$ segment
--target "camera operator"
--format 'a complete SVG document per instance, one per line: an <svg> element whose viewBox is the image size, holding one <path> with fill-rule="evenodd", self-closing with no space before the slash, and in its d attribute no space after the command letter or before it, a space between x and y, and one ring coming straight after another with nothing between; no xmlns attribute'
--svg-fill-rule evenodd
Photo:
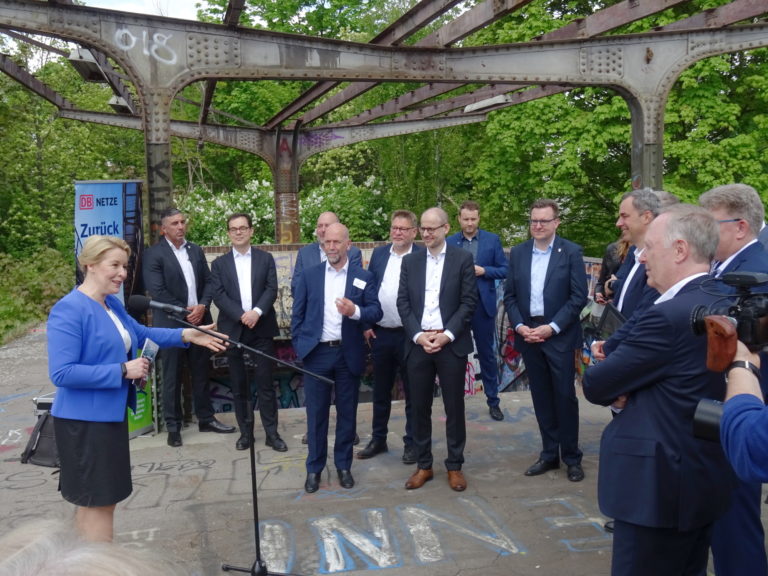
<svg viewBox="0 0 768 576"><path fill-rule="evenodd" d="M727 457L738 477L747 482L768 482L768 407L764 404L759 378L760 356L756 353L751 353L743 343L739 342L734 360L727 372L727 387L720 432L722 445Z"/></svg>

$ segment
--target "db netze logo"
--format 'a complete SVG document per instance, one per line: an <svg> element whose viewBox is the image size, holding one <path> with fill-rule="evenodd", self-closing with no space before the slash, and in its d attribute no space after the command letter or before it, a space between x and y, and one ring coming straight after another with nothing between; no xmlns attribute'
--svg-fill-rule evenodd
<svg viewBox="0 0 768 576"><path fill-rule="evenodd" d="M79 208L82 210L89 210L94 208L94 196L89 194L85 195L82 195L79 200Z"/></svg>

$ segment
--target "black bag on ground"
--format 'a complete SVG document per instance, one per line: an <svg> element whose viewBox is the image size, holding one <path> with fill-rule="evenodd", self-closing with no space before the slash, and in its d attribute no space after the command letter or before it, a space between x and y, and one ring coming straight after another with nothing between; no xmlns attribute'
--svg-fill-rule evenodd
<svg viewBox="0 0 768 576"><path fill-rule="evenodd" d="M31 433L30 438L21 456L21 463L30 463L42 466L59 468L60 464L55 439L53 418L48 410L40 415L36 424Z"/></svg>

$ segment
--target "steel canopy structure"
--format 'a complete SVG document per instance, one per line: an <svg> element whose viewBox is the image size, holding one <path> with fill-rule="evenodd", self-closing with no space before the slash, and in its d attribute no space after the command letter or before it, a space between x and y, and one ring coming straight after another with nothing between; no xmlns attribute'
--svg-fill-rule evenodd
<svg viewBox="0 0 768 576"><path fill-rule="evenodd" d="M619 36L597 36L607 31L683 1L657 0L622 2L525 44L448 48L475 30L529 2L520 0L482 2L414 46L394 45L453 6L457 1L425 0L367 44L271 32L236 26L245 0L231 0L222 25L134 14L37 0L0 0L0 29L26 40L22 32L59 38L89 49L115 94L114 109L122 113L111 114L80 110L18 67L7 57L0 57L0 69L56 105L62 117L144 130L152 236L157 234L160 213L170 205L172 188L170 139L173 135L242 149L263 158L274 174L277 242L284 243L299 241L298 172L302 163L313 154L367 140L484 121L490 111L581 86L603 86L617 91L627 101L632 121L632 186L662 187L664 110L669 92L680 74L695 62L714 55L768 46L768 23L754 20L768 12L763 0L738 0L654 32ZM217 80L256 81L265 79L318 81L312 88L260 127L213 124L207 121ZM344 121L324 125L318 121L334 109L380 82L421 82L425 86ZM183 88L195 82L204 82L204 96L198 123L176 121L171 118L171 104ZM487 85L473 92L436 99L466 85ZM321 102L315 102L343 82L350 84ZM135 91L129 92L116 68L123 72Z"/></svg>

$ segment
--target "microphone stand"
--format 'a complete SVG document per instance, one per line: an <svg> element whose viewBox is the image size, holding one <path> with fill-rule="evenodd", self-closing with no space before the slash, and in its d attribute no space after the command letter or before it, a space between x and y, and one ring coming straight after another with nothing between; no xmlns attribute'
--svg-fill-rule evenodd
<svg viewBox="0 0 768 576"><path fill-rule="evenodd" d="M256 478L256 460L255 456L253 403L250 391L245 389L247 381L247 377L245 382L241 383L241 396L245 398L246 406L245 422L250 436L249 449L251 481L253 521L254 527L255 560L250 568L231 565L226 563L222 564L221 569L226 572L231 571L246 573L252 576L290 576L280 573L270 572L261 557L258 503L258 492ZM274 361L279 364L289 367L303 374L308 375L328 384L334 384L333 380L314 373L287 361L272 356L262 351L246 345L227 337L221 337L216 333L190 323L177 315L168 313L179 323L203 333L213 336L237 348L251 352L269 361Z"/></svg>

